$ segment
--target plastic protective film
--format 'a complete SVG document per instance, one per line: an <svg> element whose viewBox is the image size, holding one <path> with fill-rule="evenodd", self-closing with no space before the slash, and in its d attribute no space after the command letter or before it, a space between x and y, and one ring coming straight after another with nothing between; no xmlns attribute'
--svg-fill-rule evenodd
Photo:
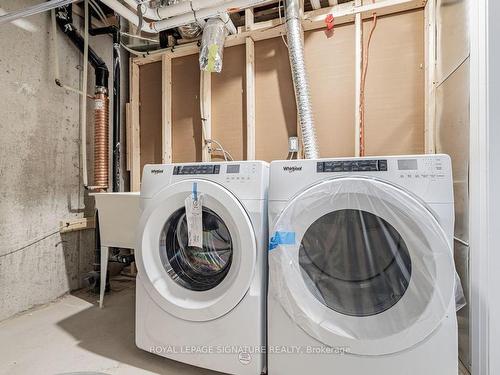
<svg viewBox="0 0 500 375"><path fill-rule="evenodd" d="M298 322L308 322L313 316L318 326L328 325L331 331L352 339L376 339L401 332L421 320L441 321L455 299L459 307L463 306L463 292L454 268L451 246L444 232L428 209L416 200L393 186L375 179L341 178L317 185L297 197L283 211L275 223L271 235L269 260L271 292L291 317ZM456 298L452 295L455 287Z"/></svg>
<svg viewBox="0 0 500 375"><path fill-rule="evenodd" d="M163 228L160 239L160 253L163 265L171 278L180 285L190 290L199 291L205 291L214 288L226 277L232 261L233 245L229 230L221 218L213 211L206 207L202 207L202 247L189 246L189 237L188 220L185 207L179 209L170 216Z"/></svg>
<svg viewBox="0 0 500 375"><path fill-rule="evenodd" d="M224 22L219 18L212 18L207 21L203 31L200 54L199 59L200 69L210 72L215 72L220 73L222 69L223 59L223 52L225 39L228 34L228 31Z"/></svg>

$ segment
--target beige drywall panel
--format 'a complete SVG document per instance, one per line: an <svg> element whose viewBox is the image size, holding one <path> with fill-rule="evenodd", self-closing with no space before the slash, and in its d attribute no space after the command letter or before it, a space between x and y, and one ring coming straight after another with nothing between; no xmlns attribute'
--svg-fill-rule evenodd
<svg viewBox="0 0 500 375"><path fill-rule="evenodd" d="M162 87L161 83L162 71L162 63L158 62L140 66L139 71L139 86L140 104L139 108L140 118L140 158L141 172L145 164L158 163L162 163L162 112L161 108L162 94Z"/></svg>
<svg viewBox="0 0 500 375"><path fill-rule="evenodd" d="M256 101L256 159L267 161L285 159L288 153L288 136L297 136L297 118L293 86L287 49L282 39L279 37L255 43L255 69L256 75L255 79Z"/></svg>
<svg viewBox="0 0 500 375"><path fill-rule="evenodd" d="M228 151L235 160L241 160L245 159L246 151L246 110L245 81L245 55L246 57L245 44L224 49L224 54L223 69L221 73L212 73L212 119L211 123L212 129L212 138L221 143L225 150ZM211 160L222 160L223 158L221 153L214 153Z"/></svg>
<svg viewBox="0 0 500 375"><path fill-rule="evenodd" d="M355 81L354 24L348 24L335 28L332 36L328 37L323 30L305 32L305 50L306 62L310 79L311 95L321 156L326 157L354 156L354 141Z"/></svg>
<svg viewBox="0 0 500 375"><path fill-rule="evenodd" d="M424 130L425 126L424 95L425 78L424 41L424 10L418 10L380 18L371 43L366 84L366 155L380 155L417 154L424 153ZM364 26L364 37L366 42L371 26L372 21L365 21Z"/></svg>
<svg viewBox="0 0 500 375"><path fill-rule="evenodd" d="M173 162L193 162L202 160L202 133L200 111L200 71L198 63L198 54L181 57L172 59L172 141Z"/></svg>

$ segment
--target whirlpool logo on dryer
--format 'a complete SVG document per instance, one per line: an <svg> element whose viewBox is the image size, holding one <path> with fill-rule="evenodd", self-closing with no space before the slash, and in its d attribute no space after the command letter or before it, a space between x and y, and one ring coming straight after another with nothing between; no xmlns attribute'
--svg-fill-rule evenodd
<svg viewBox="0 0 500 375"><path fill-rule="evenodd" d="M151 172L151 174L156 175L165 173L164 172L164 170L162 169L152 169Z"/></svg>
<svg viewBox="0 0 500 375"><path fill-rule="evenodd" d="M285 171L289 171L287 172L292 173L302 171L302 166L284 166L283 169Z"/></svg>

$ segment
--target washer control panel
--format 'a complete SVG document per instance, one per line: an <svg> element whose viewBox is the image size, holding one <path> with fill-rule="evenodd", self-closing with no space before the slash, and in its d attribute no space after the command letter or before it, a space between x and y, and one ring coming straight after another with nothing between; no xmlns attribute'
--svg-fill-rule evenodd
<svg viewBox="0 0 500 375"><path fill-rule="evenodd" d="M141 196L146 198L151 197L166 187L187 180L208 181L219 184L229 190L241 200L260 200L266 198L267 186L269 178L269 166L266 162L256 161L218 162L213 161L206 163L192 163L145 165L143 173L141 188Z"/></svg>
<svg viewBox="0 0 500 375"><path fill-rule="evenodd" d="M317 172L320 173L343 172L356 172L360 171L369 172L388 171L388 165L387 160L347 160L327 161L317 162Z"/></svg>
<svg viewBox="0 0 500 375"><path fill-rule="evenodd" d="M254 177L256 173L256 164L244 163L246 164L227 164L225 167L225 183L247 183L251 181Z"/></svg>
<svg viewBox="0 0 500 375"><path fill-rule="evenodd" d="M175 166L173 173L175 175L208 175L219 174L221 165L183 165L181 166Z"/></svg>
<svg viewBox="0 0 500 375"><path fill-rule="evenodd" d="M257 164L253 163L232 163L223 165L219 164L194 164L178 165L174 166L173 173L174 176L189 178L191 176L203 176L207 178L211 176L215 181L223 181L226 183L248 183L256 178Z"/></svg>

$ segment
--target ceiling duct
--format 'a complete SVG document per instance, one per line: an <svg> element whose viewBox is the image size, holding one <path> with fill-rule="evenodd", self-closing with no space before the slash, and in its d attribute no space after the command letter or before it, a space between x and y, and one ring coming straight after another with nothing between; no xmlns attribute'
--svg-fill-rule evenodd
<svg viewBox="0 0 500 375"><path fill-rule="evenodd" d="M193 39L198 37L202 32L202 28L198 22L194 22L181 26L180 25L177 29L179 33L183 39ZM168 0L168 5L166 6L170 6L183 2L188 2L189 4L189 0Z"/></svg>

